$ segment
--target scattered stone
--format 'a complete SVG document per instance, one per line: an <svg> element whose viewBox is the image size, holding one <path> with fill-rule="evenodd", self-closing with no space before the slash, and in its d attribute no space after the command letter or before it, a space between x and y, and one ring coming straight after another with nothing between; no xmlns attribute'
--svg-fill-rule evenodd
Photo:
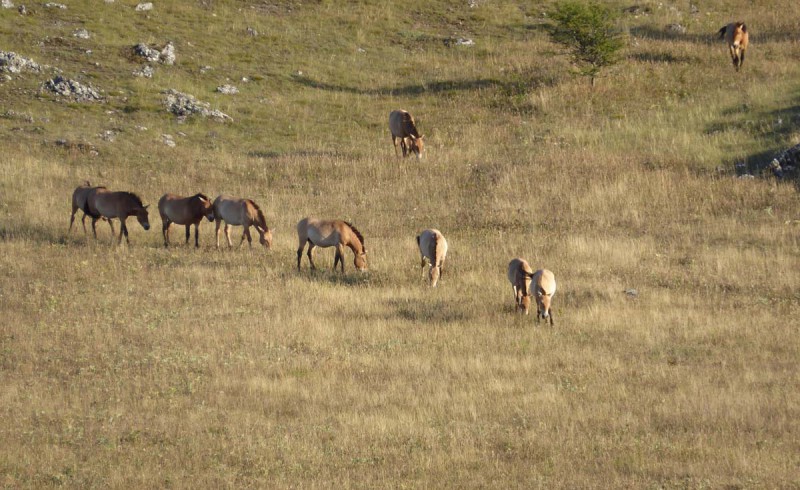
<svg viewBox="0 0 800 490"><path fill-rule="evenodd" d="M699 13L699 9L695 4L691 3L690 4L690 12L692 15L696 15Z"/></svg>
<svg viewBox="0 0 800 490"><path fill-rule="evenodd" d="M73 37L75 37L81 39L87 39L91 38L89 33L84 27L73 32Z"/></svg>
<svg viewBox="0 0 800 490"><path fill-rule="evenodd" d="M75 142L64 139L60 139L55 141L55 146L62 147L68 150L73 151L90 154L91 156L95 156L99 155L99 152L95 146L89 143L79 142Z"/></svg>
<svg viewBox="0 0 800 490"><path fill-rule="evenodd" d="M115 0L105 0L104 1L106 4L110 4L115 3Z"/></svg>
<svg viewBox="0 0 800 490"><path fill-rule="evenodd" d="M20 5L18 9L19 14L22 15L27 15L28 13L26 8L25 5Z"/></svg>
<svg viewBox="0 0 800 490"><path fill-rule="evenodd" d="M166 65L173 65L175 62L175 49L172 42L168 42L163 48L159 49L149 46L143 43L139 43L133 47L134 54L150 62L159 62Z"/></svg>
<svg viewBox="0 0 800 490"><path fill-rule="evenodd" d="M150 1L146 3L140 3L135 7L135 11L149 11L153 9L153 5Z"/></svg>
<svg viewBox="0 0 800 490"><path fill-rule="evenodd" d="M476 8L478 5L478 1L476 0L469 0L468 3L469 8Z"/></svg>
<svg viewBox="0 0 800 490"><path fill-rule="evenodd" d="M650 14L653 10L648 6L639 5L637 4L623 9L623 12L634 15Z"/></svg>
<svg viewBox="0 0 800 490"><path fill-rule="evenodd" d="M362 48L359 47L357 50L358 53L366 53L366 50Z"/></svg>
<svg viewBox="0 0 800 490"><path fill-rule="evenodd" d="M115 131L111 130L105 130L98 136L105 141L112 142L114 142L117 133Z"/></svg>
<svg viewBox="0 0 800 490"><path fill-rule="evenodd" d="M241 80L241 82L245 83L249 83L250 81L251 80L247 77L242 77Z"/></svg>
<svg viewBox="0 0 800 490"><path fill-rule="evenodd" d="M34 123L34 118L30 115L25 113L21 113L10 109L4 112L0 117L6 119L21 120L30 123Z"/></svg>
<svg viewBox="0 0 800 490"><path fill-rule="evenodd" d="M624 291L627 296L634 298L638 297L638 290L633 288L629 288L631 289L627 289Z"/></svg>
<svg viewBox="0 0 800 490"><path fill-rule="evenodd" d="M167 65L173 65L176 59L174 46L172 42L168 42L160 52L160 63Z"/></svg>
<svg viewBox="0 0 800 490"><path fill-rule="evenodd" d="M134 76L148 78L152 78L154 74L154 69L149 65L145 65L140 69L132 72Z"/></svg>
<svg viewBox="0 0 800 490"><path fill-rule="evenodd" d="M44 65L40 65L32 60L21 56L13 52L8 52L0 51L0 73L12 73L33 72L37 73L48 67Z"/></svg>
<svg viewBox="0 0 800 490"><path fill-rule="evenodd" d="M203 117L210 117L222 122L233 121L230 116L216 109L210 109L210 103L199 101L194 96L179 92L173 89L170 89L163 92L165 95L165 105L168 111L177 116L182 117L186 117L192 115L199 115Z"/></svg>
<svg viewBox="0 0 800 490"><path fill-rule="evenodd" d="M63 9L61 10L67 9L67 6L63 4L52 2L48 2L43 5L47 8L52 8Z"/></svg>
<svg viewBox="0 0 800 490"><path fill-rule="evenodd" d="M460 46L472 46L476 43L471 39L459 38L455 41L455 45Z"/></svg>
<svg viewBox="0 0 800 490"><path fill-rule="evenodd" d="M0 2L0 7L7 9L14 8L14 4L9 0L3 0L1 1Z"/></svg>
<svg viewBox="0 0 800 490"><path fill-rule="evenodd" d="M237 87L228 84L224 84L226 85L218 86L216 89L217 92L227 95L232 95L240 93Z"/></svg>
<svg viewBox="0 0 800 490"><path fill-rule="evenodd" d="M738 176L738 179L742 179L746 180L753 179L756 177L754 175L746 173Z"/></svg>
<svg viewBox="0 0 800 490"><path fill-rule="evenodd" d="M163 134L161 135L162 141L166 146L171 147L173 148L177 146L171 134Z"/></svg>
<svg viewBox="0 0 800 490"><path fill-rule="evenodd" d="M798 167L800 169L800 143L782 152L775 157L768 168L772 171L775 176L780 179L788 177L793 175Z"/></svg>
<svg viewBox="0 0 800 490"><path fill-rule="evenodd" d="M148 130L148 128L144 126L137 125L136 127L135 125L135 129L139 131L143 132Z"/></svg>
<svg viewBox="0 0 800 490"><path fill-rule="evenodd" d="M201 66L199 70L201 74L204 74L209 71L214 69L210 66L206 65L207 66Z"/></svg>
<svg viewBox="0 0 800 490"><path fill-rule="evenodd" d="M59 96L63 96L78 102L84 102L101 101L103 99L98 90L89 85L85 85L73 80L67 79L59 75L54 78L45 82L41 87Z"/></svg>
<svg viewBox="0 0 800 490"><path fill-rule="evenodd" d="M666 29L667 31L674 34L686 34L687 32L687 28L681 24L677 23L667 24Z"/></svg>
<svg viewBox="0 0 800 490"><path fill-rule="evenodd" d="M258 36L258 31L255 29L251 27L247 27L247 34L250 36L254 37Z"/></svg>

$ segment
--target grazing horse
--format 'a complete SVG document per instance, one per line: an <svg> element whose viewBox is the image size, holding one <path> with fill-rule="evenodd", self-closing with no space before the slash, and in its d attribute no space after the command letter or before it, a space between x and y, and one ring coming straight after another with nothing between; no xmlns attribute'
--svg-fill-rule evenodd
<svg viewBox="0 0 800 490"><path fill-rule="evenodd" d="M516 310L521 311L526 315L529 313L531 293L530 289L533 273L532 269L527 261L521 258L514 258L509 262L507 274L508 279L512 286L514 295L515 306Z"/></svg>
<svg viewBox="0 0 800 490"><path fill-rule="evenodd" d="M366 250L362 234L350 223L340 220L322 220L311 218L305 218L298 222L297 228L299 243L299 247L297 251L297 267L300 271L302 253L307 241L309 245L307 254L311 268L316 269L312 255L313 249L318 246L324 248L332 246L336 247L335 258L333 267L334 271L341 261L341 271L344 272L344 246L350 247L354 254L354 266L361 271L367 271Z"/></svg>
<svg viewBox="0 0 800 490"><path fill-rule="evenodd" d="M121 227L117 244L121 244L123 234L130 245L126 221L129 216L135 216L140 224L145 230L149 230L150 226L148 218L147 206L143 205L142 200L134 193L121 191L113 192L105 188L94 188L89 194L85 203L84 212L92 217L92 228L95 239L97 238L96 229L96 221L104 217L110 220L114 218L120 219Z"/></svg>
<svg viewBox="0 0 800 490"><path fill-rule="evenodd" d="M421 158L423 153L424 145L423 139L425 135L420 135L417 129L413 118L410 113L404 110L395 110L390 113L389 118L389 126L396 155L397 155L397 144L396 140L399 138L403 156L405 157L412 152L416 154L417 158Z"/></svg>
<svg viewBox="0 0 800 490"><path fill-rule="evenodd" d="M267 225L264 214L255 202L249 199L241 199L220 195L213 201L213 214L216 221L216 247L219 248L221 222L225 221L224 229L229 247L232 247L230 232L230 225L244 226L244 230L240 242L240 248L246 237L251 248L252 240L249 229L253 225L259 233L259 242L268 250L272 245L272 233Z"/></svg>
<svg viewBox="0 0 800 490"><path fill-rule="evenodd" d="M72 210L68 232L70 233L75 219L75 215L78 209L83 210L83 215L81 221L85 235L87 232L85 222L87 214L84 210L88 197L92 192L93 190L103 188L102 186L92 186L88 180L82 185L77 187L74 191L72 197ZM112 230L112 235L115 234L113 223L105 218L101 218L109 222Z"/></svg>
<svg viewBox="0 0 800 490"><path fill-rule="evenodd" d="M210 199L202 193L189 197L178 196L173 194L167 193L161 197L158 203L158 207L162 222L162 232L164 239L164 246L169 247L169 229L171 224L185 225L185 235L187 245L191 234L190 229L193 224L195 227L195 246L199 248L199 225L204 216L209 221L214 221L213 205Z"/></svg>
<svg viewBox="0 0 800 490"><path fill-rule="evenodd" d="M532 280L534 284L534 290L536 295L537 309L537 321L544 317L546 322L549 317L551 327L554 323L551 307L551 302L556 290L556 282L553 273L547 269L539 269L532 276Z"/></svg>
<svg viewBox="0 0 800 490"><path fill-rule="evenodd" d="M448 245L446 240L440 231L436 229L426 229L419 235L416 238L421 257L421 269L424 275L424 269L427 258L430 264L429 276L431 287L436 287L440 276L442 272L448 249Z"/></svg>
<svg viewBox="0 0 800 490"><path fill-rule="evenodd" d="M724 38L728 46L731 58L736 71L739 71L745 59L745 52L748 46L749 40L749 36L745 22L735 22L722 27L718 32L719 38L722 39Z"/></svg>

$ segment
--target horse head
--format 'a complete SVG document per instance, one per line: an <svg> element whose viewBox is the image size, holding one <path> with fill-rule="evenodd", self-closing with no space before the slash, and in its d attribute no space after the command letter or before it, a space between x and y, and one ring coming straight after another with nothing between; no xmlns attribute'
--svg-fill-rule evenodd
<svg viewBox="0 0 800 490"><path fill-rule="evenodd" d="M141 226L147 231L150 228L148 212L147 209L149 205L145 206L142 206L136 209L136 217Z"/></svg>
<svg viewBox="0 0 800 490"><path fill-rule="evenodd" d="M266 249L270 250L272 243L272 231L267 228L266 231L259 226L255 227L258 231L260 236L259 240L261 245L263 245Z"/></svg>
<svg viewBox="0 0 800 490"><path fill-rule="evenodd" d="M200 203L200 207L203 217L204 215L209 222L213 222L215 218L213 204L211 200L205 196L200 194L196 197L198 197Z"/></svg>
<svg viewBox="0 0 800 490"><path fill-rule="evenodd" d="M409 138L411 143L409 150L417 155L417 159L422 158L422 154L424 149L424 135L420 135L419 137L413 136L415 135L410 135Z"/></svg>
<svg viewBox="0 0 800 490"><path fill-rule="evenodd" d="M367 269L366 249L359 253L355 253L354 262L354 266L360 271L366 271Z"/></svg>
<svg viewBox="0 0 800 490"><path fill-rule="evenodd" d="M546 293L543 289L539 288L536 293L537 297L538 314L543 318L546 319L550 316L551 300L551 295Z"/></svg>

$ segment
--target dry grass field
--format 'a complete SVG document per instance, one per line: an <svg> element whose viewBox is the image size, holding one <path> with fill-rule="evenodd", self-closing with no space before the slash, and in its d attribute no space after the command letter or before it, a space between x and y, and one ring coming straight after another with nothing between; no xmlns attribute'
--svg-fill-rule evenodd
<svg viewBox="0 0 800 490"><path fill-rule="evenodd" d="M72 1L62 10L27 4L30 16L0 8L0 48L61 69L64 75L102 88L105 102L75 104L39 91L51 72L13 74L0 87L0 488L144 488L800 488L800 201L796 184L759 172L776 152L800 142L800 14L794 0L696 2L640 0L640 12L620 15L628 43L619 64L605 71L593 91L586 79L573 76L568 57L546 34L548 2L433 1L383 2L163 1L150 12L134 12L135 1ZM164 249L156 203L163 193L199 193L249 196L261 205L274 232L273 248L214 249L213 224L201 224L201 249L183 246L183 228L172 229L173 248ZM68 227L71 191L85 180L139 193L150 207L150 232L129 219L131 246L115 246L106 223L98 223L98 242ZM365 235L370 271L358 274L348 249L345 275L331 272L333 250L317 249L318 271L295 271L296 222L307 215L351 220ZM505 266L516 255L555 272L554 327L515 314ZM451 244L446 270L436 290L420 277L415 235L429 226L441 229ZM427 140L423 160L395 158L386 119L396 107L411 110ZM161 91L172 88L189 93L233 116L232 124L191 117L182 122L164 110ZM753 35L744 68L735 74L723 44L712 37L722 24L744 18ZM133 44L171 42L177 47L175 66L156 65L153 79L136 78ZM213 92L223 82L238 86L237 96ZM91 32L88 41L71 36L81 26ZM682 23L685 34L665 30L669 23ZM474 46L456 46L457 38L474 39ZM163 144L162 134L173 135L175 148Z"/></svg>

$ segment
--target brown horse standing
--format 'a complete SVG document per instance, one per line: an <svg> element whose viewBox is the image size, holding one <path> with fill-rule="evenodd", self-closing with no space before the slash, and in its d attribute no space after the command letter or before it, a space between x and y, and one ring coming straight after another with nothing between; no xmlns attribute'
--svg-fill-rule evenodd
<svg viewBox="0 0 800 490"><path fill-rule="evenodd" d="M242 225L244 229L240 244L241 245L246 237L249 244L252 248L252 240L249 229L253 225L260 234L260 243L267 249L271 248L272 234L267 225L264 214L256 204L250 199L241 199L220 195L214 200L213 207L214 218L216 222L216 247L219 248L219 234L222 221L225 221L224 229L229 247L233 247L230 236L230 225Z"/></svg>
<svg viewBox="0 0 800 490"><path fill-rule="evenodd" d="M129 216L135 216L142 227L148 231L150 227L148 217L147 206L143 205L142 200L134 193L121 191L113 192L105 188L97 188L90 191L83 211L92 217L92 228L95 239L97 238L96 229L96 221L104 217L110 220L114 218L120 219L121 227L117 244L121 244L123 233L129 245L128 231L126 221Z"/></svg>
<svg viewBox="0 0 800 490"><path fill-rule="evenodd" d="M303 250L307 242L309 245L307 254L311 268L316 269L313 261L312 252L315 247L336 247L333 269L341 262L341 271L344 272L344 247L348 247L354 252L354 266L361 271L367 270L366 253L363 236L354 226L347 222L340 220L321 220L309 217L300 221L297 226L299 245L297 252L297 267L299 272Z"/></svg>
<svg viewBox="0 0 800 490"><path fill-rule="evenodd" d="M85 219L87 215L85 208L88 197L95 189L103 189L106 187L100 186L92 186L88 180L82 185L77 187L74 191L72 197L72 210L68 232L70 233L75 219L75 215L78 209L83 210L83 215L81 221L85 235L87 232L85 224ZM112 236L115 232L112 221L101 218L109 222L112 230Z"/></svg>
<svg viewBox="0 0 800 490"><path fill-rule="evenodd" d="M741 67L745 58L745 52L749 43L749 36L745 22L735 22L722 27L718 32L719 38L724 38L728 46L734 67L738 72Z"/></svg>
<svg viewBox="0 0 800 490"><path fill-rule="evenodd" d="M404 110L395 110L390 113L389 118L389 126L396 155L397 155L397 138L400 138L400 144L403 156L404 157L413 152L417 155L417 158L421 158L423 153L424 145L423 139L425 135L420 135L417 129L413 118L410 113Z"/></svg>
<svg viewBox="0 0 800 490"><path fill-rule="evenodd" d="M186 243L188 244L191 233L191 226L195 225L195 246L199 248L199 225L204 216L210 221L214 221L214 215L212 202L208 197L201 193L188 197L177 196L173 194L167 193L161 197L158 203L158 207L162 222L162 231L165 247L169 247L169 229L171 224L185 225L185 229Z"/></svg>

